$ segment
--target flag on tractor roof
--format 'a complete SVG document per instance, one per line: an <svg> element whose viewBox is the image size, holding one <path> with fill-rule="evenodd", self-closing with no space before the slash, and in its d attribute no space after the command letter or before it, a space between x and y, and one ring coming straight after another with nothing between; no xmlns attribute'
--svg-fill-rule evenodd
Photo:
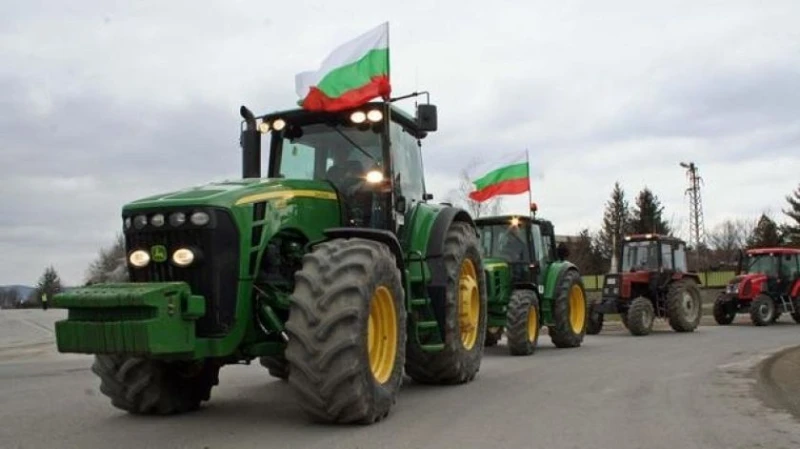
<svg viewBox="0 0 800 449"><path fill-rule="evenodd" d="M295 78L296 91L300 99L300 104L304 109L316 111L336 111L359 106L376 97L388 98L391 91L389 71L389 24L386 22L356 38L339 46L330 53L317 70L298 73Z"/></svg>
<svg viewBox="0 0 800 449"><path fill-rule="evenodd" d="M475 190L469 194L469 198L477 202L483 202L499 195L512 195L519 194L530 191L530 176L529 163L527 155L527 151L516 153L507 158L503 161L493 164L494 168L487 172L482 176L474 180Z"/></svg>

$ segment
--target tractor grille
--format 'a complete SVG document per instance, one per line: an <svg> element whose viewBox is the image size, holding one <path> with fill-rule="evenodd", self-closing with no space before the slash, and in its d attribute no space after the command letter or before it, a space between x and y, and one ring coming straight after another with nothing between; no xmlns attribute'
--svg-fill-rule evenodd
<svg viewBox="0 0 800 449"><path fill-rule="evenodd" d="M206 314L197 321L197 334L202 337L219 336L228 333L233 324L236 304L237 284L239 265L239 238L237 229L229 213L224 209L184 209L180 210L155 210L150 213L135 212L135 216L146 215L149 223L152 215L156 213L168 215L174 212L183 212L188 216L198 210L206 211L211 217L210 223L203 226L195 226L188 222L174 228L168 223L156 229L149 224L142 230L132 229L125 234L126 248L129 252L138 249L149 251L156 245L163 245L167 251L168 259L178 248L189 248L199 251L199 259L186 268L173 265L169 259L164 262L151 261L146 267L140 269L129 266L130 279L134 282L186 282L190 287L193 294L202 295L206 301Z"/></svg>
<svg viewBox="0 0 800 449"><path fill-rule="evenodd" d="M620 296L621 286L621 276L608 274L604 277L603 296Z"/></svg>

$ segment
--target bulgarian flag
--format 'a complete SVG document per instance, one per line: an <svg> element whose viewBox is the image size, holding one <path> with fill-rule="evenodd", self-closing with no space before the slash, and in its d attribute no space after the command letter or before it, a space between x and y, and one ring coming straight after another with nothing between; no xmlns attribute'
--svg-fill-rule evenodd
<svg viewBox="0 0 800 449"><path fill-rule="evenodd" d="M346 43L332 51L317 70L298 73L295 78L296 91L301 100L299 102L304 109L315 111L337 111L358 106L376 97L388 98L391 91L389 72L389 23L385 22L377 27Z"/></svg>
<svg viewBox="0 0 800 449"><path fill-rule="evenodd" d="M493 165L496 167L474 181L475 191L469 193L469 198L477 202L483 202L499 195L514 195L530 191L530 175L527 151L509 156L499 164Z"/></svg>

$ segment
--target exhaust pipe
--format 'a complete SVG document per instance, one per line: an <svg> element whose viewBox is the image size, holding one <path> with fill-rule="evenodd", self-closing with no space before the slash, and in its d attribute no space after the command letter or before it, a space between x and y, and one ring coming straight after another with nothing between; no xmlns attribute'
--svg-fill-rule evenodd
<svg viewBox="0 0 800 449"><path fill-rule="evenodd" d="M261 178L261 141L260 134L257 128L254 114L245 106L241 106L240 113L245 123L245 127L241 130L240 141L240 145L242 149L242 178Z"/></svg>

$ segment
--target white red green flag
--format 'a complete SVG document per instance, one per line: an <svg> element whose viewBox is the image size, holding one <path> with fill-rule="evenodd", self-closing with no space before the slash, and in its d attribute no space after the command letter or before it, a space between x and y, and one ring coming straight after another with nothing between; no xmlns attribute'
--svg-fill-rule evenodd
<svg viewBox="0 0 800 449"><path fill-rule="evenodd" d="M376 97L388 98L391 92L389 69L389 24L386 22L348 42L341 45L332 51L317 70L298 73L295 78L296 90L303 108L316 111L336 111L356 107L367 102Z"/></svg>
<svg viewBox="0 0 800 449"><path fill-rule="evenodd" d="M494 164L487 169L483 171L483 175L472 181L476 189L469 194L470 199L480 203L499 195L512 195L519 194L530 191L530 176L529 163L527 155L527 151L513 154Z"/></svg>

